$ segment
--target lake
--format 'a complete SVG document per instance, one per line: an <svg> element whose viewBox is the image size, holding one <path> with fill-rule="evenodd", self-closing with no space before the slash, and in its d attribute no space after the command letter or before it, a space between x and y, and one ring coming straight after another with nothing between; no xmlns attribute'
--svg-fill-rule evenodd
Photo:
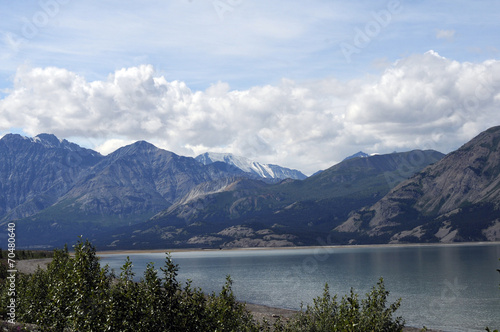
<svg viewBox="0 0 500 332"><path fill-rule="evenodd" d="M234 250L172 252L173 262L179 265L178 281L191 279L194 286L202 288L205 293L219 292L228 274L233 280L233 290L238 300L280 308L300 309L300 304L312 303L312 299L322 294L326 282L330 286L330 293L342 296L348 293L351 287L359 294L364 296L383 276L386 289L390 292L390 302L402 297L402 307L395 313L404 317L407 326L435 328L447 331L484 331L484 327L500 328L500 274L496 271L500 266L500 243L483 244L397 246L355 246L330 248ZM125 254L102 255L102 264L108 264L118 275L127 255L132 259L137 279L141 277L148 262L154 262L157 269L163 266L165 254L160 253Z"/></svg>

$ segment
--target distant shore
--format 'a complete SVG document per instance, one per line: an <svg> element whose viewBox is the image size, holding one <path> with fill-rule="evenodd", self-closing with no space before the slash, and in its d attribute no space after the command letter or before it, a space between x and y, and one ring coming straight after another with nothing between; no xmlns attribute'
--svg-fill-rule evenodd
<svg viewBox="0 0 500 332"><path fill-rule="evenodd" d="M314 246L304 246L282 247L246 247L242 248L238 247L232 248L185 248L163 249L132 249L128 250L124 249L112 250L101 250L96 253L98 256L103 255L114 255L137 254L162 253L171 252L171 253L178 252L194 252L227 251L253 250L257 251L266 250L289 250L312 249L330 249L353 248L373 248L396 247L421 247L444 246L457 246L490 245L500 244L500 241L494 241L490 242L483 241L481 242L463 242L441 243L422 243L400 244L371 244L349 245L336 245Z"/></svg>

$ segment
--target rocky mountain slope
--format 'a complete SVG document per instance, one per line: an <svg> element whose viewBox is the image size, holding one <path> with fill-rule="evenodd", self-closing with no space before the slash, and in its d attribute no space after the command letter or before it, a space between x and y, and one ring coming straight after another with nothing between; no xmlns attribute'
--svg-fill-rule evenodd
<svg viewBox="0 0 500 332"><path fill-rule="evenodd" d="M352 238L353 243L362 236L378 241L398 243L403 242L438 242L500 240L500 125L483 132L456 151L449 154L439 162L423 170L410 179L401 183L375 204L357 212L335 230Z"/></svg>
<svg viewBox="0 0 500 332"><path fill-rule="evenodd" d="M104 158L98 152L82 148L65 140L60 140L53 135L43 134L30 138L15 134L9 134L0 139L0 220L13 220L33 215L52 205L63 195L71 189L82 175Z"/></svg>
<svg viewBox="0 0 500 332"><path fill-rule="evenodd" d="M324 235L348 217L351 211L375 202L386 194L394 184L400 182L426 166L439 160L444 155L435 151L417 151L350 159L346 160L317 175L302 181L294 180L286 180L276 185L267 185L263 182L250 179L236 179L212 184L210 190L204 187L201 195L198 188L183 200L156 215L147 223L133 226L106 244L118 247L156 247L221 246L225 247L266 246L285 246L310 244L317 244L317 238Z"/></svg>
<svg viewBox="0 0 500 332"><path fill-rule="evenodd" d="M252 161L244 157L238 156L228 153L218 153L208 152L195 157L196 160L206 165L216 162L222 162L235 167L249 174L257 176L259 178L266 180L272 180L269 182L277 182L284 179L295 179L302 180L308 177L299 171L271 164L262 164L258 162ZM277 181L271 181L273 180L279 180Z"/></svg>
<svg viewBox="0 0 500 332"><path fill-rule="evenodd" d="M134 222L144 221L144 215L152 215L168 207L187 194L199 184L213 181L228 177L227 168L220 169L221 164L202 165L192 158L179 156L171 152L156 148L153 144L141 141L122 148L109 155L93 167L91 174L82 179L65 195L60 200L63 205L67 200L80 211L88 215L99 216L108 219L110 215ZM232 168L231 174L244 174Z"/></svg>

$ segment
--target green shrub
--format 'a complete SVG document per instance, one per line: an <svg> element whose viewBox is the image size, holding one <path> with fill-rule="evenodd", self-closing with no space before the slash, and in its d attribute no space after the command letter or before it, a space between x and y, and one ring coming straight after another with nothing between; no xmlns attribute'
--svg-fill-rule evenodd
<svg viewBox="0 0 500 332"><path fill-rule="evenodd" d="M312 307L308 305L305 311L301 311L298 315L287 324L281 326L280 331L308 331L312 332L343 331L402 331L404 324L403 318L399 317L393 319L393 314L400 307L401 300L396 301L386 308L387 303L387 299L389 292L385 290L383 279L380 279L376 286L372 288L371 292L366 294L366 298L360 300L358 295L351 289L350 294L343 296L339 304L337 296L331 297L328 285L325 285L323 296L314 299Z"/></svg>

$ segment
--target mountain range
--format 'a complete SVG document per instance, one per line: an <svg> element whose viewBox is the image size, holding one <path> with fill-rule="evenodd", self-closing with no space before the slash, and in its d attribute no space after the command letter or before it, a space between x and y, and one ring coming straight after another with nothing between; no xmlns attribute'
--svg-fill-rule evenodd
<svg viewBox="0 0 500 332"><path fill-rule="evenodd" d="M246 158L227 153L219 153L207 152L196 157L195 159L205 165L211 164L215 162L223 162L238 168L243 171L258 178L269 180L270 183L277 182L286 178L302 180L308 177L299 171L271 164L262 164L258 162L252 161Z"/></svg>
<svg viewBox="0 0 500 332"><path fill-rule="evenodd" d="M207 153L194 158L180 156L143 141L126 146L106 156L48 134L42 134L32 138L10 133L0 140L0 223L16 222L18 247L48 248L74 242L79 234L89 239L102 249L132 249L190 247L243 247L336 244L436 242L500 240L500 172L499 157L500 127L494 127L482 133L459 149L445 156L437 151L422 150L371 156L360 153L308 178L298 171L274 165L262 164L229 154Z"/></svg>
<svg viewBox="0 0 500 332"><path fill-rule="evenodd" d="M354 158L340 163L316 175L303 180L285 180L278 184L269 185L249 179L238 179L207 195L198 195L174 205L150 219L147 223L134 226L123 236L115 238L115 244L122 242L127 247L136 245L147 247L162 240L169 239L170 246L235 247L314 245L319 237L324 236L349 217L350 212L377 201L387 194L396 180L403 181L407 176L444 157L441 153L434 151L415 151L375 156L368 158ZM127 237L130 232L135 235L131 238Z"/></svg>

